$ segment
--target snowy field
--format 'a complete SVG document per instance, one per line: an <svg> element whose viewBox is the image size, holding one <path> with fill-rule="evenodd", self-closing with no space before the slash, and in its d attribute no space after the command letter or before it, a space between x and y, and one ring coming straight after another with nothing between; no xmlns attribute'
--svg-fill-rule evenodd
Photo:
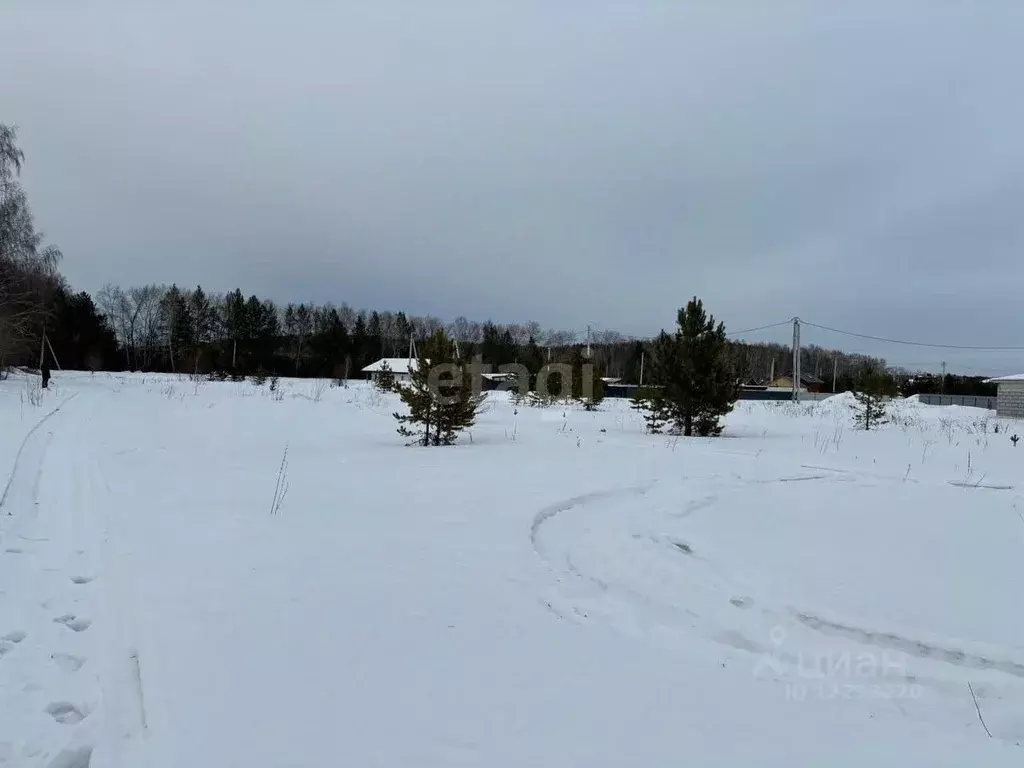
<svg viewBox="0 0 1024 768"><path fill-rule="evenodd" d="M406 448L395 431L397 400L358 383L344 390L322 382L282 380L278 394L248 383L194 383L183 377L59 373L40 403L24 376L0 382L0 483L10 479L0 516L0 764L25 768L333 766L531 768L573 766L1020 766L1024 733L1024 453L988 411L896 403L896 423L872 433L854 432L846 395L807 405L740 402L724 437L713 441L647 435L626 401L606 401L601 410L518 408L494 394L475 429L454 448ZM284 496L272 514L280 474Z"/></svg>

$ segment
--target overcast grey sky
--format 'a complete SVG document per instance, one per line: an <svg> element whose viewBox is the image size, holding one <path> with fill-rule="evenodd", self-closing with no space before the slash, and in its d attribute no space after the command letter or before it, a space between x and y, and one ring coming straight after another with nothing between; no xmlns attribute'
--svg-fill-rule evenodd
<svg viewBox="0 0 1024 768"><path fill-rule="evenodd" d="M643 336L673 324L675 309L696 293L733 331L793 317L873 335L971 345L1024 345L1024 46L1024 4L1018 0L842 2L484 2L247 2L99 3L8 0L0 11L0 121L18 125L27 160L23 177L40 225L65 254L64 272L75 287L96 292L105 282L201 284L210 291L239 288L280 301L347 302L355 306L582 329L588 324ZM804 342L884 355L890 362L966 365L994 373L1024 372L1024 353L959 352L878 344L804 328ZM787 340L786 328L750 337Z"/></svg>

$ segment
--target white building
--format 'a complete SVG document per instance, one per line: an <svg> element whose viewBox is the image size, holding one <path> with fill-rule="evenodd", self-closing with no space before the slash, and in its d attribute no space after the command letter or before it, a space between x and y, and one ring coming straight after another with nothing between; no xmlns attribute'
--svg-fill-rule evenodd
<svg viewBox="0 0 1024 768"><path fill-rule="evenodd" d="M363 368L362 372L366 374L369 379L376 380L379 375L386 365L393 374L396 382L407 381L410 379L410 373L416 370L418 365L418 360L415 358L383 358Z"/></svg>
<svg viewBox="0 0 1024 768"><path fill-rule="evenodd" d="M1024 418L1024 374L1013 375L989 379L984 383L995 383L997 387L997 393L996 408L997 416L1007 418Z"/></svg>

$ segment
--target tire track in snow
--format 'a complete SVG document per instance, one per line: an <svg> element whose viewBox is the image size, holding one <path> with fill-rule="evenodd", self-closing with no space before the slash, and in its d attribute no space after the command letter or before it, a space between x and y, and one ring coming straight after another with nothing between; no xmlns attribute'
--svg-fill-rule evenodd
<svg viewBox="0 0 1024 768"><path fill-rule="evenodd" d="M17 475L22 458L26 448L30 443L41 426L57 413L71 400L77 396L77 392L70 395L51 411L44 416L30 429L21 442L2 494L0 494L0 509L4 508L9 496L11 488ZM34 489L38 490L39 480L38 475ZM41 462L37 472L41 475ZM43 446L44 453L49 440Z"/></svg>
<svg viewBox="0 0 1024 768"><path fill-rule="evenodd" d="M540 532L543 525L560 514L598 501L602 501L622 496L644 495L655 485L656 481L652 481L644 484L592 492L573 497L547 506L540 510L533 518L530 530L530 540L535 551L546 561L551 562L551 557L544 552L540 540Z"/></svg>
<svg viewBox="0 0 1024 768"><path fill-rule="evenodd" d="M1010 659L1001 659L959 649L949 644L923 642L889 632L868 630L853 625L825 619L808 612L793 610L788 614L798 624L819 634L851 640L860 645L895 650L920 659L943 663L959 668L994 671L1024 679L1024 664ZM542 530L544 525L561 514L620 497L643 495L654 485L650 484L593 492L579 495L545 507L534 516L530 536L535 550L552 568L597 586L601 594L615 592L639 604L651 603L650 597L624 584L611 584L600 576L586 572L576 565L569 551L557 555L549 550L543 539ZM753 653L765 653L769 648L751 641L742 633L733 629L723 632L702 634L724 644ZM713 506L719 498L713 494L689 501L682 513L668 514L677 519ZM570 597L568 607L571 613L561 611L548 601L541 602L560 618L589 618ZM763 606L757 612L776 627L785 615ZM748 610L756 604L748 597L733 597L728 601L737 609ZM779 478L773 482L825 479L818 477ZM799 664L799 658L778 653L779 660Z"/></svg>
<svg viewBox="0 0 1024 768"><path fill-rule="evenodd" d="M542 534L544 526L566 512L583 509L590 505L620 498L645 496L657 483L655 479L644 483L583 494L546 506L534 516L531 526L530 537L535 551L555 573L570 576L580 587L596 589L596 595L616 601L623 601L646 616L663 616L667 611L673 615L686 615L687 621L698 617L686 607L667 607L648 595L623 583L613 583L586 572L575 564L568 548L564 549L559 557L549 549ZM577 603L580 599L590 601L582 592L572 597L565 593L566 584L559 580L562 587L557 599L567 602L563 610L553 605L551 600L541 599L540 603L558 618L573 620L590 618L590 614ZM683 513L688 514L712 505L718 497L710 496L692 502ZM591 602L591 610L598 607Z"/></svg>
<svg viewBox="0 0 1024 768"><path fill-rule="evenodd" d="M1024 678L1024 664L1009 660L992 659L982 655L914 640L891 633L867 630L854 626L824 619L809 613L795 612L794 616L800 623L822 634L853 640L862 644L895 650L923 659L943 662L951 665L973 669L998 671L1017 677Z"/></svg>

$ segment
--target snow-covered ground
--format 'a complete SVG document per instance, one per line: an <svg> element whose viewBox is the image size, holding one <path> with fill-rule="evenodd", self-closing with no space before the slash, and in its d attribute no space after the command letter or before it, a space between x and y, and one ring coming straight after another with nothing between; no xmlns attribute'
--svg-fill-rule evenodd
<svg viewBox="0 0 1024 768"><path fill-rule="evenodd" d="M647 436L628 402L607 400L600 412L519 407L494 394L473 433L454 448L409 448L395 432L396 400L361 384L343 390L321 382L282 380L279 395L247 383L193 383L182 377L59 373L38 405L24 376L0 383L0 483L10 481L0 518L0 765L34 768L293 766L707 766L1020 765L1024 732L1024 455L987 411L897 403L897 422L871 434L852 430L847 396L804 405L740 402L721 440ZM271 514L280 473L285 494Z"/></svg>

